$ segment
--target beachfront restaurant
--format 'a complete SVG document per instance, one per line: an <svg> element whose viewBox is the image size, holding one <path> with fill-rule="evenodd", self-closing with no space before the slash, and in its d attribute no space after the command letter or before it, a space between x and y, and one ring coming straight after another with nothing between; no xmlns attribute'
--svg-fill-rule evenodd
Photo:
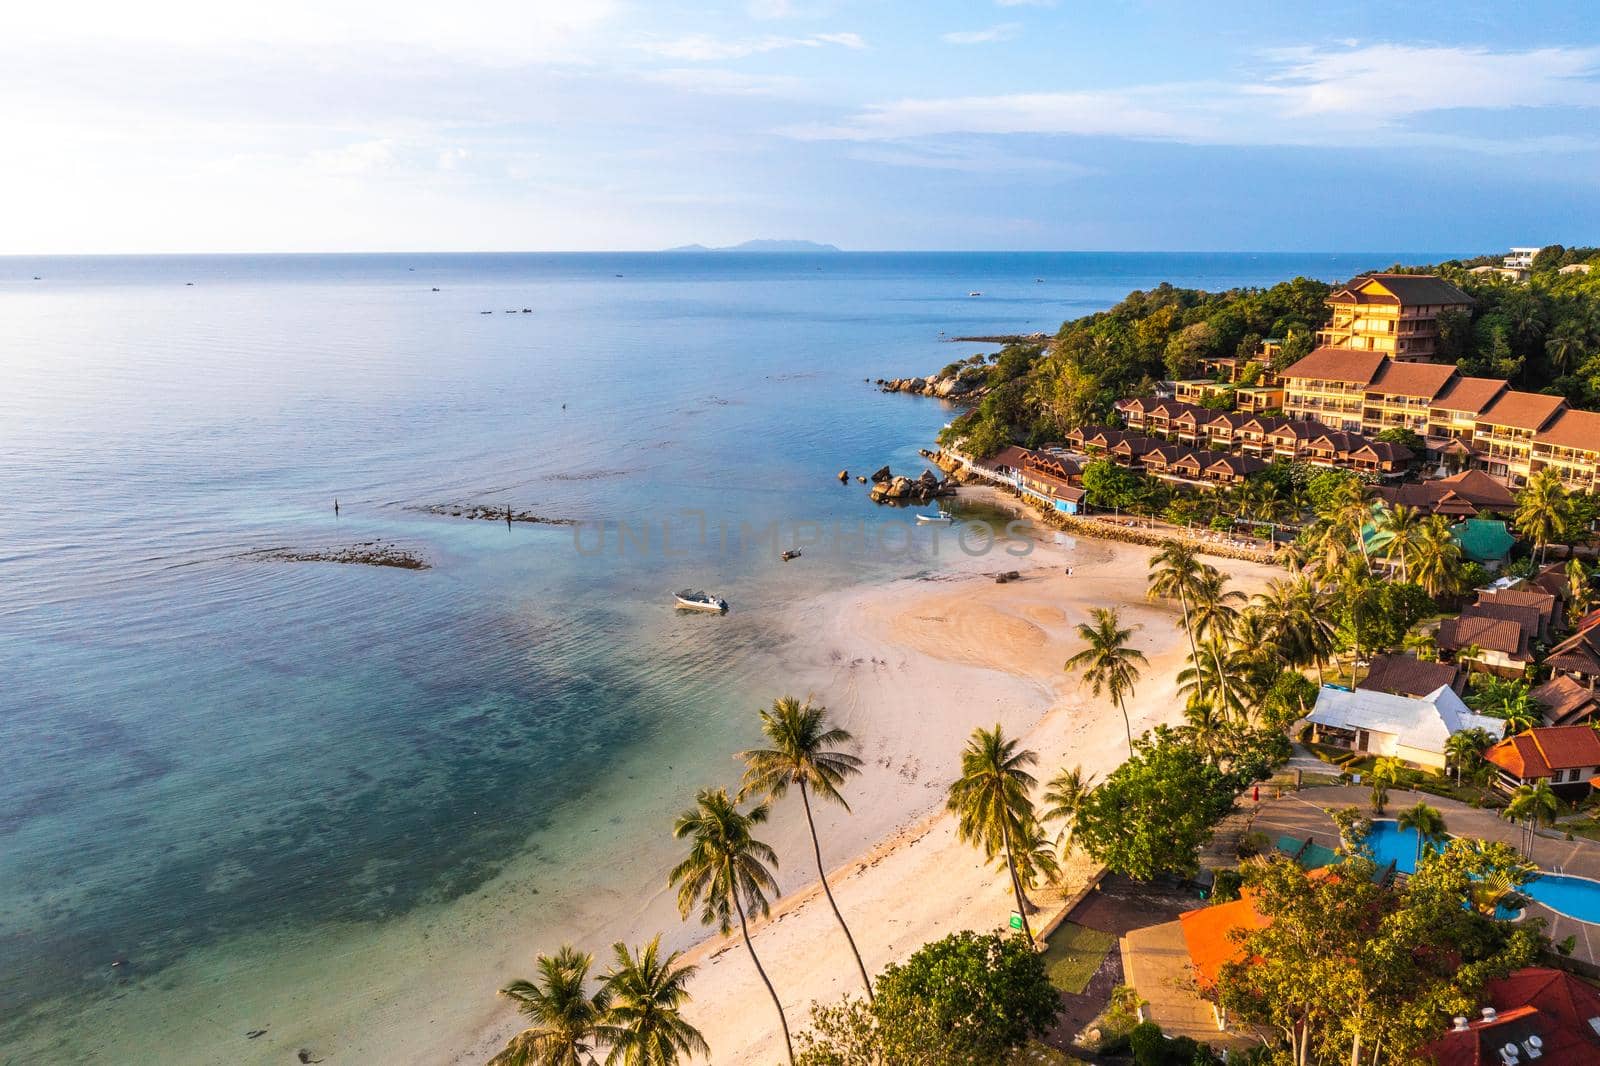
<svg viewBox="0 0 1600 1066"><path fill-rule="evenodd" d="M1081 512L1084 490L1072 484L1072 480L1079 472L1077 466L1066 457L1033 453L1023 463L1020 475L1020 487L1022 492L1063 513L1076 515Z"/></svg>

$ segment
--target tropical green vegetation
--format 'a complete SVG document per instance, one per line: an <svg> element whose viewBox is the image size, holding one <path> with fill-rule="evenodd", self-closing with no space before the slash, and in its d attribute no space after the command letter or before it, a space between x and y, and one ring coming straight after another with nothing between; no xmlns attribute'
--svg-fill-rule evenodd
<svg viewBox="0 0 1600 1066"><path fill-rule="evenodd" d="M702 1035L681 1016L689 997L686 986L696 968L680 964L681 952L662 953L659 935L642 948L632 952L621 942L613 946L613 964L592 991L587 987L593 957L566 945L553 956L540 956L536 962L537 978L515 980L501 990L532 1023L491 1061L491 1066L582 1066L596 1060L600 1047L608 1047L607 1066L665 1066L696 1055L710 1055Z"/></svg>
<svg viewBox="0 0 1600 1066"><path fill-rule="evenodd" d="M1277 1030L1286 1046L1280 1061L1300 1066L1316 1063L1372 1063L1409 1060L1415 1051L1437 1035L1441 1018L1474 1013L1484 982L1534 962L1546 944L1541 922L1503 923L1481 913L1482 882L1525 879L1525 868L1508 847L1493 851L1454 840L1438 854L1425 851L1418 872L1396 887L1376 881L1376 864L1359 852L1345 857L1336 876L1308 876L1296 863L1281 857L1246 864L1243 875L1259 912L1271 922L1263 928L1236 933L1242 959L1222 967L1216 998L1236 1019Z"/></svg>
<svg viewBox="0 0 1600 1066"><path fill-rule="evenodd" d="M1052 1026L1061 1008L1060 997L1047 972L1045 960L1026 937L961 931L923 946L902 964L888 966L876 979L877 998L870 1003L852 998L813 1008L810 1028L800 1035L798 1062L805 1066L875 1066L880 1063L926 1066L990 1066Z"/></svg>
<svg viewBox="0 0 1600 1066"><path fill-rule="evenodd" d="M1059 439L1071 428L1110 421L1116 399L1149 393L1156 380L1196 377L1201 360L1223 357L1241 358L1246 384L1265 368L1251 364L1264 337L1283 341L1271 369L1280 369L1312 350L1314 331L1328 322L1327 285L1301 277L1264 289L1239 289L1213 293L1162 285L1148 291L1135 291L1108 310L1064 323L1047 351L1038 345L1008 347L986 368L959 367L988 390L980 403L952 422L940 442L964 441L969 450L983 457L1012 442L1032 446ZM1526 283L1467 273L1470 260L1392 269L1440 274L1473 297L1473 308L1440 316L1440 355L1470 375L1508 378L1515 388L1561 394L1579 406L1600 408L1600 268L1585 274L1559 275L1554 267L1538 267ZM1557 263L1572 253L1563 248L1544 260ZM1228 389L1219 381L1219 398Z"/></svg>

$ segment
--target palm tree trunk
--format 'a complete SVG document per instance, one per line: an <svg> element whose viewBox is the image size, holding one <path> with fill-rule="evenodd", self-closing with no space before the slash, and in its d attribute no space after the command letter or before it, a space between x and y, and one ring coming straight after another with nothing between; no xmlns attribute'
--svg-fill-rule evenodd
<svg viewBox="0 0 1600 1066"><path fill-rule="evenodd" d="M1115 702L1124 719L1130 759L1134 753L1131 736L1131 724L1119 694L1116 698Z"/></svg>
<svg viewBox="0 0 1600 1066"><path fill-rule="evenodd" d="M739 919L742 938L758 973L766 987L777 1011L784 1036L790 1066L794 1066L795 1061L792 1041L784 1010L773 986L755 952L748 930L745 912L736 885L730 889Z"/></svg>
<svg viewBox="0 0 1600 1066"><path fill-rule="evenodd" d="M873 993L871 983L854 939L837 905L827 881L820 851L820 847L806 785L803 779L798 785L811 835L819 878L830 906L849 944L858 967L869 1001L873 1002Z"/></svg>
<svg viewBox="0 0 1600 1066"><path fill-rule="evenodd" d="M1018 914L1030 945L1034 943L1027 915L1026 904L1020 880L1017 873L1012 851L1009 832L1009 811L1002 811L1001 816L1002 837L1006 855L1007 865L1016 898Z"/></svg>
<svg viewBox="0 0 1600 1066"><path fill-rule="evenodd" d="M1178 588L1180 603L1182 609L1183 625L1191 647L1191 657L1198 664L1198 653L1195 638L1190 622L1190 618L1185 591L1181 583Z"/></svg>

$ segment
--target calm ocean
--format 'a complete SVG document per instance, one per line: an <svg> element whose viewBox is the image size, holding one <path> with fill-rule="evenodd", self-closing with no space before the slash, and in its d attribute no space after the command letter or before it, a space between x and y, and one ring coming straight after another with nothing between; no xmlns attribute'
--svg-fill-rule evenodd
<svg viewBox="0 0 1600 1066"><path fill-rule="evenodd" d="M936 401L880 394L862 379L928 372L987 346L941 343L941 335L1046 330L1163 280L1211 289L1272 283L1302 273L1331 280L1419 255L867 254L813 255L596 254L0 259L0 885L0 1061L181 1061L194 982L228 958L242 986L292 952L300 972L325 975L318 996L339 997L338 937L481 896L506 864L540 854L545 885L628 894L641 874L596 859L661 834L696 784L730 778L729 753L752 737L752 709L780 693L783 608L829 587L898 578L936 562L866 553L776 563L769 546L726 552L696 527L795 530L795 525L900 522L834 473L923 467L917 454L953 412ZM253 549L344 547L377 538L425 556L429 570L242 560ZM651 530L648 550L568 527L472 521L420 509L481 504ZM735 605L726 618L676 616L669 593L689 584L719 591ZM270 1013L274 989L245 989Z"/></svg>

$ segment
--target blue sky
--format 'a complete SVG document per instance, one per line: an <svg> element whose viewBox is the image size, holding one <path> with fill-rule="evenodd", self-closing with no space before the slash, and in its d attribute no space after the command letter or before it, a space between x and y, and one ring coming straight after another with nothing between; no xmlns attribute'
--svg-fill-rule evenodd
<svg viewBox="0 0 1600 1066"><path fill-rule="evenodd" d="M1600 23L1589 3L1178 3L1057 0L735 0L717 5L621 0L284 0L217 4L214 0L55 0L9 7L0 39L0 253L216 251L640 249L772 237L810 238L854 249L1496 249L1509 244L1600 243Z"/></svg>

